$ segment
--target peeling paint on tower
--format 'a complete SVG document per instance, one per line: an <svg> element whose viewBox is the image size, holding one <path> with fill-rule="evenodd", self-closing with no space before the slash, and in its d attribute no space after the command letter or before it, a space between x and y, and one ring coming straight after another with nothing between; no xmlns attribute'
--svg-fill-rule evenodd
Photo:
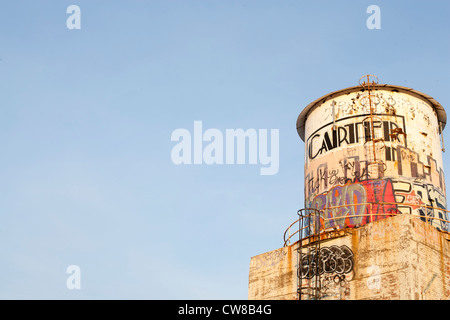
<svg viewBox="0 0 450 320"><path fill-rule="evenodd" d="M305 200L304 209L299 210L297 220L285 231L284 246L279 253L267 253L252 258L250 264L249 299L317 299L328 300L363 299L450 299L450 267L449 224L442 156L444 148L441 135L446 123L445 109L430 96L409 88L379 84L376 77L369 75L360 78L360 85L330 93L309 104L300 114L297 121L297 132L305 144L305 179L304 184Z"/></svg>

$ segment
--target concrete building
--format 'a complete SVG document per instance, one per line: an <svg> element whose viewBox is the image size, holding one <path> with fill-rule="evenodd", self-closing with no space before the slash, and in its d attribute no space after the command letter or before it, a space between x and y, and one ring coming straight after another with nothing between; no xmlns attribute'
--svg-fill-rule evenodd
<svg viewBox="0 0 450 320"><path fill-rule="evenodd" d="M300 114L297 121L297 132L305 144L305 179L304 184L305 200L304 209L299 210L297 219L285 231L283 247L251 258L248 299L450 299L450 234L442 156L443 145L442 132L446 123L446 112L435 99L413 89L392 85L381 85L373 75L360 78L360 85L330 93L309 104Z"/></svg>

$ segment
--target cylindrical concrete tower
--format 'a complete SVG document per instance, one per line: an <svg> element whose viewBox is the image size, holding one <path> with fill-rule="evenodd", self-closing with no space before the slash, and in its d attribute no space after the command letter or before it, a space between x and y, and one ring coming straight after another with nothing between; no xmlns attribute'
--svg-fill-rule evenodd
<svg viewBox="0 0 450 320"><path fill-rule="evenodd" d="M393 85L379 84L375 76L365 76L360 79L360 85L329 93L309 104L300 114L297 121L297 132L305 143L305 208L312 208L320 210L320 230L338 229L359 226L397 214L409 214L416 215L436 228L443 231L449 231L442 157L443 143L440 138L446 123L446 113L442 106L430 96L409 88Z"/></svg>
<svg viewBox="0 0 450 320"><path fill-rule="evenodd" d="M297 212L297 219L284 232L284 247L251 258L249 277L249 299L347 300L386 299L450 299L450 233L443 168L442 151L445 145L440 138L446 123L446 113L440 104L431 97L412 89L399 86L378 84L376 77L368 75L360 79L360 85L330 93L309 104L300 114L297 121L298 134L305 143L305 206Z"/></svg>

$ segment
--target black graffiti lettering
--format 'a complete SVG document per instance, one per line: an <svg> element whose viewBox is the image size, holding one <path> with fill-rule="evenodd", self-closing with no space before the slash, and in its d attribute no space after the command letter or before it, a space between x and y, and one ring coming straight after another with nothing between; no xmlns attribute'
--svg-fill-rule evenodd
<svg viewBox="0 0 450 320"><path fill-rule="evenodd" d="M344 127L348 128L348 132L350 140L350 143L348 144L354 144L355 142L355 133L354 126L353 124L349 124L344 126Z"/></svg>
<svg viewBox="0 0 450 320"><path fill-rule="evenodd" d="M345 245L339 246L334 245L329 247L324 247L317 250L313 250L308 254L302 254L298 270L298 277L301 278L302 286L308 284L303 290L299 287L299 294L304 295L321 299L331 298L332 299L345 299L349 297L350 293L350 288L347 280L353 280L353 268L354 264L353 257L353 253L351 249ZM306 287L307 291L304 291Z"/></svg>
<svg viewBox="0 0 450 320"><path fill-rule="evenodd" d="M318 176L319 174L318 181L318 185L317 187L319 188L321 183L323 183L325 188L327 187L327 173L326 166L324 170L323 168L322 171L320 167L318 170Z"/></svg>
<svg viewBox="0 0 450 320"><path fill-rule="evenodd" d="M355 141L356 139L355 143L359 143L360 138L359 134L360 130L359 127L363 124L360 122L358 122L354 124L355 128Z"/></svg>
<svg viewBox="0 0 450 320"><path fill-rule="evenodd" d="M314 159L318 154L320 150L313 156L312 154L312 150L314 142L314 138L315 139L319 137L321 136L318 134L317 134L313 136L310 141L309 144L308 151L309 149L309 157L310 159Z"/></svg>
<svg viewBox="0 0 450 320"><path fill-rule="evenodd" d="M422 221L430 224L439 230L449 231L449 220L446 208L446 201L444 193L436 186L432 184L425 184L416 182L412 183L400 180L393 183L399 185L394 188L395 193L399 203L405 203L405 206L400 206L399 208L402 213L406 213L418 215Z"/></svg>
<svg viewBox="0 0 450 320"><path fill-rule="evenodd" d="M387 121L383 121L383 132L384 140L387 142L391 141L390 140L390 136L388 135L390 134L389 127L389 122Z"/></svg>
<svg viewBox="0 0 450 320"><path fill-rule="evenodd" d="M324 274L328 274L335 273L340 275L350 273L353 269L354 264L353 257L353 253L351 249L344 245L339 247L335 245L334 246L321 248L318 252L313 251L309 254L302 254L300 264L298 271L298 276L301 278L305 278L309 279L314 276L318 276Z"/></svg>
<svg viewBox="0 0 450 320"><path fill-rule="evenodd" d="M330 176L329 181L330 185L332 185L336 184L339 178L337 175L338 174L338 170L330 170L329 174Z"/></svg>
<svg viewBox="0 0 450 320"><path fill-rule="evenodd" d="M345 177L342 177L338 176L339 170L334 169L329 171L329 181L328 179L329 184L335 186L333 185L340 184L345 184L347 180Z"/></svg>
<svg viewBox="0 0 450 320"><path fill-rule="evenodd" d="M331 123L324 127L329 129L322 133L320 131L316 131L311 137L307 139L307 145L308 155L310 160L315 159L316 157L341 146L370 141L375 137L376 133L379 132L379 136L383 136L385 141L392 141L389 135L392 129L400 127L395 122L387 121L374 121L373 124L365 120L361 122L357 122L335 127L331 126ZM320 140L320 144L316 143ZM313 148L316 144L317 148ZM372 132L372 125L373 125L373 132Z"/></svg>
<svg viewBox="0 0 450 320"><path fill-rule="evenodd" d="M385 155L386 161L391 161L392 159L391 153L391 149L390 147L386 147L386 157Z"/></svg>
<svg viewBox="0 0 450 320"><path fill-rule="evenodd" d="M371 140L371 135L370 124L369 122L365 122L363 123L364 127L364 131L365 135L364 134L365 139L365 143L366 142Z"/></svg>
<svg viewBox="0 0 450 320"><path fill-rule="evenodd" d="M338 127L338 141L339 139L338 145L340 146L344 141L346 144L350 144L348 140L347 139L347 130L345 130L345 127ZM342 137L341 135L342 133Z"/></svg>
<svg viewBox="0 0 450 320"><path fill-rule="evenodd" d="M396 128L400 128L399 127L395 122L390 122L390 132L394 132L392 131ZM398 142L400 142L399 135L396 135L396 137L394 139Z"/></svg>
<svg viewBox="0 0 450 320"><path fill-rule="evenodd" d="M355 178L355 180L360 180L358 181L366 180L370 180L370 175L366 168L362 168L361 172L357 171L354 172L353 175Z"/></svg>

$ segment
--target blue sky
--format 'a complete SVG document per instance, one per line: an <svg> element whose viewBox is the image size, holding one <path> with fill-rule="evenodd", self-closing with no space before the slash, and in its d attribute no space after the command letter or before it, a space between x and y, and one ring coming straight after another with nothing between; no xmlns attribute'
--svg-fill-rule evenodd
<svg viewBox="0 0 450 320"><path fill-rule="evenodd" d="M297 218L296 211L303 207L303 144L295 129L296 117L308 103L329 92L355 85L363 74L376 74L382 83L411 87L430 95L446 107L450 105L450 37L450 4L446 1L275 1L271 0L103 1L4 1L0 15L0 103L2 114L0 118L0 186L2 195L0 203L0 299L247 299L249 257L282 247L285 228ZM173 165L171 133L180 127L192 131L195 120L202 121L204 129L280 129L280 166L277 175L265 176L259 175L260 165ZM81 290L67 290L65 268L74 264L81 268ZM73 3L81 8L81 30L68 30L66 8ZM368 30L366 8L374 3L381 8L381 30ZM447 128L444 138L450 144L450 132Z"/></svg>

